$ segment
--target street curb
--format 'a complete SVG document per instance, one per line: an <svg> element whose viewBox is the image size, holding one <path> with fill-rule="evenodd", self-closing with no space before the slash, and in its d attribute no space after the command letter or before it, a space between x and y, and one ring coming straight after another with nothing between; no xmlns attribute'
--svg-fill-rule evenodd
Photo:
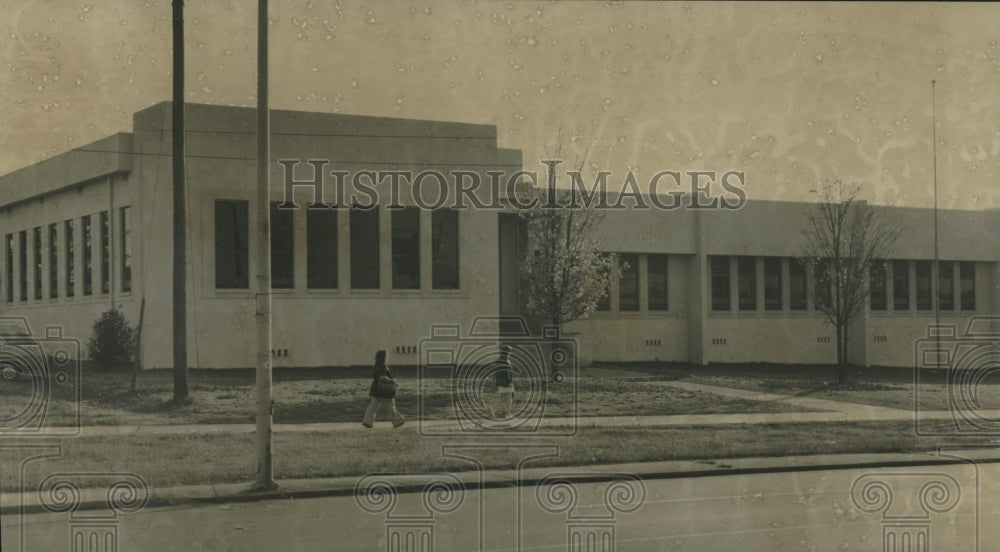
<svg viewBox="0 0 1000 552"><path fill-rule="evenodd" d="M979 459L931 456L931 452L919 453L893 453L877 455L875 459L825 463L789 463L791 459L827 458L831 455L800 457L778 457L745 459L636 463L623 465L632 467L655 466L672 463L685 464L707 462L706 468L615 472L611 470L601 473L601 469L614 466L577 466L598 470L593 473L566 474L561 470L571 469L575 466L555 466L530 470L560 470L561 479L582 483L596 483L619 480L623 473L631 473L643 480L653 480L836 470L955 465L962 464L987 464L1000 463L1000 456L988 457ZM151 492L145 508L154 508L175 506L247 503L282 499L286 500L351 496L356 495L356 485L339 484L317 489L292 489L268 491L247 491L209 496L172 495L169 488L160 493ZM461 480L460 485L450 484L441 487L471 490L537 486L545 477L532 476L517 478L515 470L493 470L481 473L473 471L455 473ZM0 516L8 515L44 513L50 511L40 503L0 506ZM107 509L107 500L81 500L74 512ZM425 490L425 484L406 484L392 487L397 494L419 493ZM342 480L359 479L365 475L337 479ZM767 465L753 465L768 460L775 462ZM722 462L723 467L707 467ZM840 455L853 458L861 454ZM898 457L878 459L877 456ZM915 458L897 458L911 455ZM749 465L739 466L741 462Z"/></svg>

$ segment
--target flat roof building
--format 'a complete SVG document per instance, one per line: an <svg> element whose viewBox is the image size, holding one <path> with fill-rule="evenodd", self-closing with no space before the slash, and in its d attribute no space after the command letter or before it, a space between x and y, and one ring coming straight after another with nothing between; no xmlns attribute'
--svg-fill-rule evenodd
<svg viewBox="0 0 1000 552"><path fill-rule="evenodd" d="M495 126L273 110L271 117L271 234L274 367L369 365L375 350L387 348L395 364L417 364L418 343L438 324L470 325L477 317L519 314L517 267L520 227L506 196L522 163L520 151L498 147ZM798 224L808 204L751 200L740 209L608 210L597 233L602 249L619 253L626 267L600 311L565 328L580 337L582 359L602 361L755 362L828 363L836 360L834 330L815 309L814 285L795 259L802 245ZM97 317L111 306L120 307L133 325L143 310L141 361L145 369L171 367L172 233L171 104L164 101L134 114L132 133L120 133L0 177L0 240L0 313L26 317L37 335L47 325L61 325L64 335L86 340ZM250 108L188 104L186 114L186 178L188 194L188 365L201 369L254 366L255 308L252 267L259 233L254 227L256 112ZM866 365L913 365L913 342L924 336L938 304L942 323L964 324L969 315L996 314L1000 305L1000 222L997 211L939 211L939 270L933 271L932 210L877 207L900 220L905 232L866 311L850 329L850 362ZM324 201L338 208L308 208Z"/></svg>

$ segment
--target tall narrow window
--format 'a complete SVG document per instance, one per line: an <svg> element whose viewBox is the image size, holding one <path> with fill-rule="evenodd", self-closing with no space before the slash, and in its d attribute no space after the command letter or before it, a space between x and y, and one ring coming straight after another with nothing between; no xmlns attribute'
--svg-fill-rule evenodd
<svg viewBox="0 0 1000 552"><path fill-rule="evenodd" d="M93 283L92 279L93 271L93 261L92 257L93 253L92 218L90 214L82 218L83 258L83 295L86 296L92 295L93 291Z"/></svg>
<svg viewBox="0 0 1000 552"><path fill-rule="evenodd" d="M391 243L392 267L392 289L420 289L420 238L419 234L420 218L420 209L415 207L404 207L406 208L391 211L391 225L392 239Z"/></svg>
<svg viewBox="0 0 1000 552"><path fill-rule="evenodd" d="M5 239L5 248L6 260L5 269L6 291L6 300L9 304L14 302L14 283L13 279L14 251L14 241L13 234L6 234Z"/></svg>
<svg viewBox="0 0 1000 552"><path fill-rule="evenodd" d="M378 208L363 209L355 207L350 210L350 261L351 289L379 289L379 217Z"/></svg>
<svg viewBox="0 0 1000 552"><path fill-rule="evenodd" d="M790 310L806 310L808 301L807 286L807 273L806 268L802 262L798 259L793 258L789 260L789 288L790 302L789 306Z"/></svg>
<svg viewBox="0 0 1000 552"><path fill-rule="evenodd" d="M58 237L57 230L58 225L55 222L48 225L48 239L49 249L48 253L49 273L49 298L58 298L59 292L59 287L58 283L59 277L58 263L59 255Z"/></svg>
<svg viewBox="0 0 1000 552"><path fill-rule="evenodd" d="M756 295L756 286L755 257L738 257L738 279L739 301L739 310L754 310L757 308Z"/></svg>
<svg viewBox="0 0 1000 552"><path fill-rule="evenodd" d="M648 310L653 311L664 311L668 310L668 259L667 255L661 254L651 254L647 256L647 277L648 299Z"/></svg>
<svg viewBox="0 0 1000 552"><path fill-rule="evenodd" d="M121 234L120 247L121 279L121 291L130 293L132 281L132 246L131 225L130 206L124 206L119 209Z"/></svg>
<svg viewBox="0 0 1000 552"><path fill-rule="evenodd" d="M893 262L893 309L899 311L909 310L909 262L898 260Z"/></svg>
<svg viewBox="0 0 1000 552"><path fill-rule="evenodd" d="M432 289L459 289L459 240L458 211L450 209L440 209L432 211Z"/></svg>
<svg viewBox="0 0 1000 552"><path fill-rule="evenodd" d="M248 265L248 202L244 200L215 200L215 283L217 289L245 289L249 288Z"/></svg>
<svg viewBox="0 0 1000 552"><path fill-rule="evenodd" d="M41 227L34 227L32 232L33 272L33 295L35 300L41 300L43 296L43 288L42 284L43 268L42 237L42 231Z"/></svg>
<svg viewBox="0 0 1000 552"><path fill-rule="evenodd" d="M105 294L109 293L110 287L110 258L111 246L110 219L108 211L103 211L99 213L100 229L100 285L101 293Z"/></svg>
<svg viewBox="0 0 1000 552"><path fill-rule="evenodd" d="M932 293L932 263L929 261L916 261L915 266L916 307L919 310L933 310Z"/></svg>
<svg viewBox="0 0 1000 552"><path fill-rule="evenodd" d="M829 309L833 304L833 297L834 277L835 273L832 259L824 258L814 264L815 300L817 309Z"/></svg>
<svg viewBox="0 0 1000 552"><path fill-rule="evenodd" d="M337 211L330 209L306 209L307 223L307 289L336 289L338 285L337 242Z"/></svg>
<svg viewBox="0 0 1000 552"><path fill-rule="evenodd" d="M619 287L619 311L639 311L638 285L639 269L639 257L635 254L621 254L619 257L619 268L620 272Z"/></svg>
<svg viewBox="0 0 1000 552"><path fill-rule="evenodd" d="M72 219L64 221L64 249L66 258L65 267L65 273L66 297L70 298L75 296L75 237L75 220Z"/></svg>
<svg viewBox="0 0 1000 552"><path fill-rule="evenodd" d="M961 262L959 265L959 271L961 299L961 310L973 311L976 309L975 274L975 266L973 262Z"/></svg>
<svg viewBox="0 0 1000 552"><path fill-rule="evenodd" d="M954 263L950 261L943 261L939 263L938 290L938 304L940 310L954 310L955 306L954 295Z"/></svg>
<svg viewBox="0 0 1000 552"><path fill-rule="evenodd" d="M270 237L271 272L271 288L276 289L292 289L294 285L294 222L292 209L278 209L279 202L271 202L270 207L271 228Z"/></svg>
<svg viewBox="0 0 1000 552"><path fill-rule="evenodd" d="M597 311L610 311L611 280L610 280L608 271L606 267L601 269L600 274L605 283L604 293L598 300L596 308ZM616 258L612 255L612 262L618 263Z"/></svg>
<svg viewBox="0 0 1000 552"><path fill-rule="evenodd" d="M764 282L765 304L765 310L782 310L782 262L781 258L769 257L764 259Z"/></svg>
<svg viewBox="0 0 1000 552"><path fill-rule="evenodd" d="M877 259L872 261L870 269L870 308L874 311L883 311L887 309L886 276L886 261Z"/></svg>
<svg viewBox="0 0 1000 552"><path fill-rule="evenodd" d="M20 231L18 239L19 243L19 273L20 279L19 288L19 297L20 301L26 301L28 296L27 246L27 231Z"/></svg>
<svg viewBox="0 0 1000 552"><path fill-rule="evenodd" d="M730 268L729 257L723 256L710 256L709 259L711 277L712 305L712 309L718 311L731 310L730 280Z"/></svg>

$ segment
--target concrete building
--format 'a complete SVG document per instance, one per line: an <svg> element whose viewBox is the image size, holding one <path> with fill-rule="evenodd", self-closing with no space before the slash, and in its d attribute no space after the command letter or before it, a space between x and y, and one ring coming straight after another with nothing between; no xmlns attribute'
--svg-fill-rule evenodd
<svg viewBox="0 0 1000 552"><path fill-rule="evenodd" d="M505 202L507 188L522 167L520 151L498 148L494 126L300 112L272 111L272 219L273 355L275 367L368 365L376 349L388 349L395 364L416 364L417 345L435 323L469 325L476 317L518 312L517 281L518 224ZM814 309L814 287L794 259L801 245L797 229L805 204L751 201L740 210L625 210L608 212L599 233L604 249L620 253L628 266L602 310L565 328L581 336L583 358L606 361L767 362L826 363L835 359L833 330ZM120 307L134 325L143 309L142 364L146 369L171 367L171 103L160 103L134 114L132 133L121 133L0 177L0 234L5 249L0 262L0 313L27 318L37 336L47 325L61 325L64 335L86 340L97 317L110 306ZM249 367L254 365L254 260L255 118L254 109L188 104L187 125L189 366L203 368ZM963 323L969 315L998 313L1000 302L1000 220L997 212L940 211L940 271L934 272L931 210L883 208L908 229L869 310L851 329L851 361L860 364L911 366L914 340L925 335L935 300L940 301L942 322ZM324 200L337 209L309 208L320 180ZM435 200L441 195L464 201L466 209ZM284 195L292 181L294 209Z"/></svg>

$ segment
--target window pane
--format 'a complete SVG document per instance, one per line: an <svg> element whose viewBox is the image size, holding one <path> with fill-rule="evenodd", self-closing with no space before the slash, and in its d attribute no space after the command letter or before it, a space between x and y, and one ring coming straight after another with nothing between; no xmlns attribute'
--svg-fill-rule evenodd
<svg viewBox="0 0 1000 552"><path fill-rule="evenodd" d="M459 289L459 259L458 212L451 209L440 209L432 212L432 289Z"/></svg>
<svg viewBox="0 0 1000 552"><path fill-rule="evenodd" d="M407 207L401 210L395 210L391 212L392 250L392 288L397 289L420 289L420 241L419 237L420 209L415 207Z"/></svg>
<svg viewBox="0 0 1000 552"><path fill-rule="evenodd" d="M91 214L82 218L83 257L83 295L92 295L93 291L92 272L92 264L93 244Z"/></svg>
<svg viewBox="0 0 1000 552"><path fill-rule="evenodd" d="M244 200L216 200L215 205L215 280L217 289L249 289L248 267L248 202Z"/></svg>
<svg viewBox="0 0 1000 552"><path fill-rule="evenodd" d="M66 297L74 297L75 293L75 220L71 219L64 222L64 248L66 257L65 272Z"/></svg>
<svg viewBox="0 0 1000 552"><path fill-rule="evenodd" d="M101 242L100 257L100 273L101 293L105 294L109 292L110 286L110 226L109 213L106 211L102 211L99 216L100 224L100 238Z"/></svg>
<svg viewBox="0 0 1000 552"><path fill-rule="evenodd" d="M59 289L58 280L59 273L58 268L59 251L57 229L57 223L51 223L48 227L49 255L48 254L49 272L49 298L57 298Z"/></svg>
<svg viewBox="0 0 1000 552"><path fill-rule="evenodd" d="M893 306L894 310L909 310L909 282L908 261L893 261Z"/></svg>
<svg viewBox="0 0 1000 552"><path fill-rule="evenodd" d="M931 275L932 263L928 261L919 261L915 263L916 306L917 310L929 310L933 309L932 296L932 288Z"/></svg>
<svg viewBox="0 0 1000 552"><path fill-rule="evenodd" d="M292 289L294 285L294 234L293 209L278 209L279 202L270 202L270 245L271 267L271 289Z"/></svg>
<svg viewBox="0 0 1000 552"><path fill-rule="evenodd" d="M939 262L938 291L939 310L954 310L955 306L954 295L954 263L949 261Z"/></svg>
<svg viewBox="0 0 1000 552"><path fill-rule="evenodd" d="M639 311L638 284L638 255L634 254L623 254L619 256L619 267L621 274L619 282L619 311Z"/></svg>
<svg viewBox="0 0 1000 552"><path fill-rule="evenodd" d="M816 308L820 310L829 309L832 305L833 267L831 259L820 259L814 266L815 271L814 275Z"/></svg>
<svg viewBox="0 0 1000 552"><path fill-rule="evenodd" d="M33 269L33 295L35 300L41 300L43 295L42 282L43 267L42 244L42 234L41 227L34 227L32 233Z"/></svg>
<svg viewBox="0 0 1000 552"><path fill-rule="evenodd" d="M598 300L596 308L597 311L610 311L610 304L611 282L609 277L608 279L608 271L606 266L600 271L601 277L606 281L605 291L604 295ZM618 262L616 258L612 257L612 262Z"/></svg>
<svg viewBox="0 0 1000 552"><path fill-rule="evenodd" d="M724 256L710 256L709 258L711 277L712 299L712 310L730 310L730 275L729 258Z"/></svg>
<svg viewBox="0 0 1000 552"><path fill-rule="evenodd" d="M782 262L780 258L764 258L764 274L765 310L782 310Z"/></svg>
<svg viewBox="0 0 1000 552"><path fill-rule="evenodd" d="M739 310L754 310L757 308L756 299L755 258L751 257L738 257Z"/></svg>
<svg viewBox="0 0 1000 552"><path fill-rule="evenodd" d="M960 262L960 272L961 309L971 311L976 309L975 288L975 265L971 262Z"/></svg>
<svg viewBox="0 0 1000 552"><path fill-rule="evenodd" d="M6 299L8 303L12 303L14 299L13 264L14 266L14 241L13 234L6 234L5 241L6 263L5 275L6 283Z"/></svg>
<svg viewBox="0 0 1000 552"><path fill-rule="evenodd" d="M338 284L337 265L337 211L330 209L307 209L307 288L312 289L336 289Z"/></svg>
<svg viewBox="0 0 1000 552"><path fill-rule="evenodd" d="M647 258L648 302L648 309L652 311L663 311L668 310L668 262L667 255L657 254L650 254Z"/></svg>
<svg viewBox="0 0 1000 552"><path fill-rule="evenodd" d="M378 208L362 209L355 207L350 210L350 260L351 288L358 289L379 289L379 229Z"/></svg>
<svg viewBox="0 0 1000 552"><path fill-rule="evenodd" d="M123 292L131 292L132 262L132 247L131 224L130 207L126 206L120 209L120 214L121 242L120 246L121 278L121 288Z"/></svg>
<svg viewBox="0 0 1000 552"><path fill-rule="evenodd" d="M873 260L870 269L870 306L871 310L879 310L883 311L887 309L886 278L886 263L882 260Z"/></svg>
<svg viewBox="0 0 1000 552"><path fill-rule="evenodd" d="M807 272L803 263L797 259L790 259L789 266L789 281L790 304L789 306L791 310L806 310L807 306Z"/></svg>
<svg viewBox="0 0 1000 552"><path fill-rule="evenodd" d="M19 276L20 274L19 297L20 301L26 301L28 293L27 284L27 231L19 231Z"/></svg>

